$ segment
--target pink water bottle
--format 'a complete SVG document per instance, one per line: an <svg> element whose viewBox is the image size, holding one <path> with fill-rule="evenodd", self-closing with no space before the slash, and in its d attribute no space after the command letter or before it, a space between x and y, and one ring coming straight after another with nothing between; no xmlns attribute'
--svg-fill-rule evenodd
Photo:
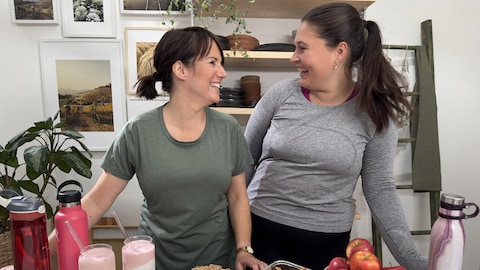
<svg viewBox="0 0 480 270"><path fill-rule="evenodd" d="M462 270L463 257L465 240L465 234L462 219L473 218L479 213L479 209L477 205L473 203L465 203L465 198L461 196L452 194L442 194L440 203L439 216L432 227L428 263L428 270ZM463 210L471 206L475 207L473 214L464 214Z"/></svg>
<svg viewBox="0 0 480 270"><path fill-rule="evenodd" d="M60 205L59 211L57 213L54 220L57 236L57 248L58 270L78 270L78 258L80 254L80 249L65 222L68 220L84 245L85 246L89 244L88 224L87 213L81 208L81 200L83 189L80 183L74 180L69 180L62 183L58 188L57 195ZM81 190L63 190L63 188L68 185L77 185Z"/></svg>
<svg viewBox="0 0 480 270"><path fill-rule="evenodd" d="M37 197L20 196L12 191L2 190L0 193L0 205L8 209L11 222L11 227L13 238L14 270L50 270L50 258L47 234L46 229L46 222L45 207L43 201Z"/></svg>

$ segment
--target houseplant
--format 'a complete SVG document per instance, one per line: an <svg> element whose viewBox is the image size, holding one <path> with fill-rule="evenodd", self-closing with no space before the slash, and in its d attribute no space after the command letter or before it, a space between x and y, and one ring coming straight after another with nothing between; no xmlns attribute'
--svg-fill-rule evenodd
<svg viewBox="0 0 480 270"><path fill-rule="evenodd" d="M8 141L4 147L0 144L0 189L10 189L21 195L27 191L42 199L46 208L46 216L50 219L54 214L53 207L44 199L44 193L49 185L56 188L57 184L57 180L54 173L59 170L65 173L69 173L72 169L78 174L89 179L92 176L90 159L92 156L87 146L82 141L83 135L76 131L72 130L62 130L64 123L57 121L61 112L57 112L53 118L51 117L43 121L35 122L34 125L21 132ZM0 233L9 230L8 217L8 211L4 208L0 206ZM23 158L19 158L19 153L22 153Z"/></svg>
<svg viewBox="0 0 480 270"><path fill-rule="evenodd" d="M203 27L208 28L209 22L211 20L216 20L224 16L226 25L232 25L232 34L236 37L241 34L249 34L250 32L247 27L247 24L245 18L248 14L249 10L256 0L171 0L171 1L167 9L168 16L170 16L172 11L183 10L191 12L197 20L201 23ZM237 1L247 1L247 4L242 11L237 4ZM241 46L238 46L238 37L237 39L235 47L239 47L239 50L242 50ZM172 26L175 22L171 20L170 22Z"/></svg>

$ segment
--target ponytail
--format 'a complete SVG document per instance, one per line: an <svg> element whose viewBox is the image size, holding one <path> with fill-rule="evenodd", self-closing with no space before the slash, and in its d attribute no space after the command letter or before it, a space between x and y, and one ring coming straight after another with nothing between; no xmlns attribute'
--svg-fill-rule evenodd
<svg viewBox="0 0 480 270"><path fill-rule="evenodd" d="M377 131L381 131L388 126L390 118L396 120L398 125L401 119L407 115L411 105L401 91L408 86L405 79L398 71L396 71L386 59L383 53L380 29L376 23L372 21L364 21L365 34L363 55L361 61L361 71L358 80L361 90L359 94L360 101L359 106L362 111L366 111L376 126Z"/></svg>
<svg viewBox="0 0 480 270"><path fill-rule="evenodd" d="M149 100L155 99L158 95L157 91L155 87L156 81L155 76L156 72L151 75L149 75L145 76L138 80L135 86L137 86L136 95L139 97L144 97Z"/></svg>

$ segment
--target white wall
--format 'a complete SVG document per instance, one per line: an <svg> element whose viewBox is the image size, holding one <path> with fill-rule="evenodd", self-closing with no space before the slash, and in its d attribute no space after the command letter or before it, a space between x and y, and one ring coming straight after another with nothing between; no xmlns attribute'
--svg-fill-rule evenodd
<svg viewBox="0 0 480 270"><path fill-rule="evenodd" d="M440 148L444 191L464 195L468 201L480 203L479 188L480 144L475 141L480 134L480 125L476 118L480 113L480 107L476 103L480 98L476 77L480 60L478 49L480 38L478 34L480 3L472 0L444 1L426 0L378 0L366 11L366 19L376 21L382 27L384 44L420 44L420 22L432 18L433 24L435 75L438 108ZM43 110L38 41L42 39L62 39L61 25L22 25L12 24L10 20L9 5L10 1L0 1L0 81L2 85L0 91L0 144L4 145L8 139L37 120L45 117ZM254 36L260 37L260 43L275 42L285 42L291 30L296 27L298 20L286 20L279 23L269 20L248 20ZM463 269L479 269L480 261L478 254L480 247L480 217L464 221L467 240ZM136 225L138 217L135 211L141 200L141 194L136 184L132 183L117 201L114 206L127 225ZM428 220L428 213L425 206L428 202L425 196L402 191L400 194L406 209L409 222L412 226L421 228ZM119 16L117 37L123 40L123 28L127 26L160 26L159 17ZM370 238L370 224L366 207L362 201L361 192L358 191L359 211L362 215L362 220L356 222L353 235ZM104 152L96 152L93 159L94 167L94 177L90 180L84 182L88 190L100 173L97 163ZM415 237L423 254L428 255L428 237ZM399 178L408 170L408 162L398 161L396 171ZM274 75L266 73L265 77L272 81L261 81L264 89L274 81ZM236 72L231 72L227 81L235 82ZM185 26L189 23L187 18L178 25ZM402 151L408 151L408 147L399 148L399 156ZM393 260L386 254L385 262ZM284 76L295 76L295 74L281 74Z"/></svg>

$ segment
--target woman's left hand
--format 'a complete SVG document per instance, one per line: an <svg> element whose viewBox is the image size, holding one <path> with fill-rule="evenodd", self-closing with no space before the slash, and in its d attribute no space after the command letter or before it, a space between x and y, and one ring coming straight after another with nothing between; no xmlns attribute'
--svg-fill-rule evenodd
<svg viewBox="0 0 480 270"><path fill-rule="evenodd" d="M236 262L236 269L239 270L244 270L248 269L255 270L264 270L268 265L264 262L259 260L253 255L247 252L245 252L241 251L237 253Z"/></svg>

